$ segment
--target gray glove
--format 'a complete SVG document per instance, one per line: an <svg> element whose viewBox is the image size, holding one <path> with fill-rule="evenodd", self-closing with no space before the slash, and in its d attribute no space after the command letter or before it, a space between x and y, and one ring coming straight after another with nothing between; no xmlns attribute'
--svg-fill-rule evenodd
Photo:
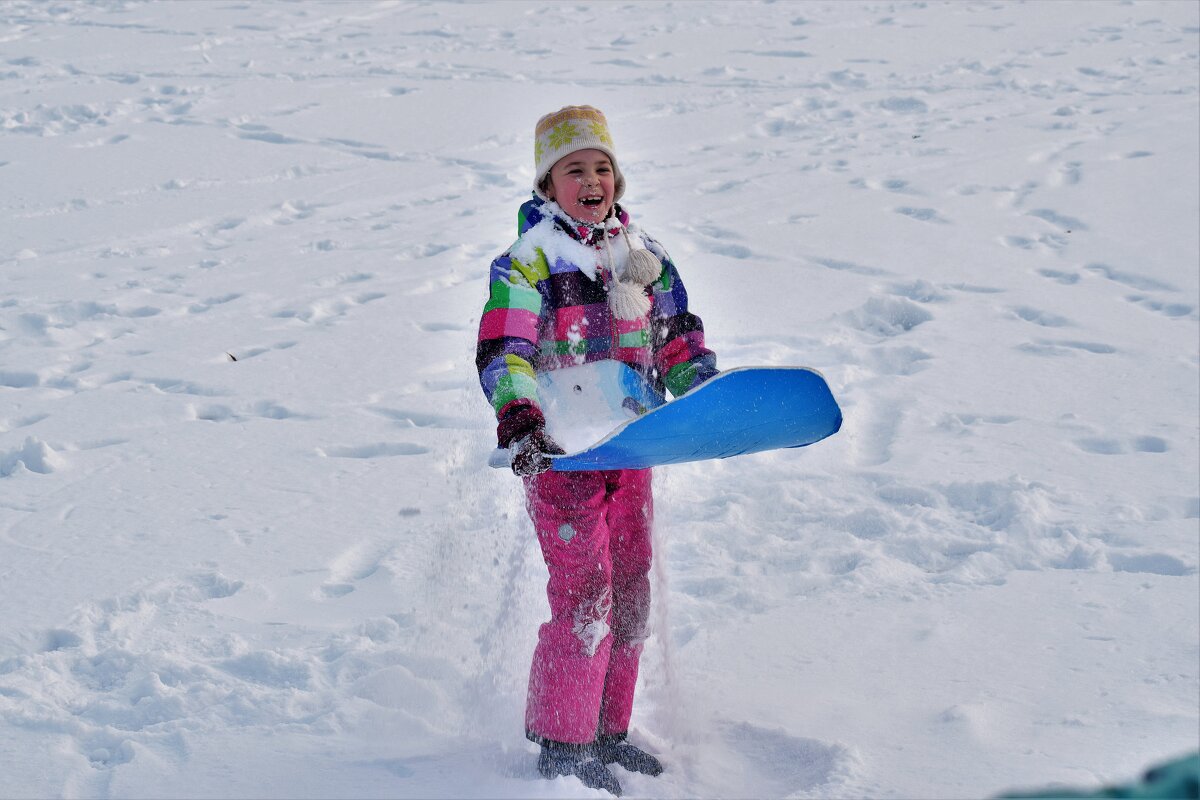
<svg viewBox="0 0 1200 800"><path fill-rule="evenodd" d="M539 474L551 469L552 463L551 455L561 455L566 452L545 433L544 428L539 426L531 433L512 445L511 469L518 476L526 477Z"/></svg>

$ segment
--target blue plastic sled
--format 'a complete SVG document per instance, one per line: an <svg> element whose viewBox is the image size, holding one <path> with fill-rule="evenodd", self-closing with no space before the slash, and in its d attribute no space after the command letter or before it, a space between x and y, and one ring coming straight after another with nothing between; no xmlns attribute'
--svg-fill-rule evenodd
<svg viewBox="0 0 1200 800"><path fill-rule="evenodd" d="M554 471L633 469L727 457L775 449L807 446L835 434L841 426L842 414L823 377L814 370L798 367L767 368L747 367L725 371L691 391L617 427L597 443L581 451L554 458Z"/></svg>

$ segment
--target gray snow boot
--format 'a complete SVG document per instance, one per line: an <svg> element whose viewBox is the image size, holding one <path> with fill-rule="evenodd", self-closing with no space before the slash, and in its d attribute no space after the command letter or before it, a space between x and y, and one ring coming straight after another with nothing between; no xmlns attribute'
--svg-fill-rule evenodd
<svg viewBox="0 0 1200 800"><path fill-rule="evenodd" d="M618 797L622 795L622 789L618 781L596 755L592 745L576 745L547 741L543 741L538 761L538 771L544 778L551 779L560 776L574 775L588 788L603 789Z"/></svg>
<svg viewBox="0 0 1200 800"><path fill-rule="evenodd" d="M628 771L653 776L659 776L663 771L663 766L658 759L635 746L625 741L627 734L618 734L600 735L597 740L596 748L598 757L606 764L617 763Z"/></svg>

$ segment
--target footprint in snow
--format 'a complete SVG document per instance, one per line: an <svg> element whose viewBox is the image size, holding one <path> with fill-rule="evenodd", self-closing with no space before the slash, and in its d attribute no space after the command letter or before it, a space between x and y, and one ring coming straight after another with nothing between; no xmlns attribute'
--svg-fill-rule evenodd
<svg viewBox="0 0 1200 800"><path fill-rule="evenodd" d="M212 224L206 228L199 231L200 235L210 236L215 234L233 230L239 227L247 221L245 218L233 217L228 217Z"/></svg>
<svg viewBox="0 0 1200 800"><path fill-rule="evenodd" d="M183 394L207 397L213 397L228 396L228 392L203 386L186 380L170 378L149 378L137 381L160 392L170 394Z"/></svg>
<svg viewBox="0 0 1200 800"><path fill-rule="evenodd" d="M881 188L887 191L904 194L920 194L922 193L912 188L911 184L907 180L897 179L886 179L881 182Z"/></svg>
<svg viewBox="0 0 1200 800"><path fill-rule="evenodd" d="M187 308L188 314L198 314L207 312L214 307L228 303L238 299L242 296L240 293L230 293L224 295L207 298L199 302L190 304Z"/></svg>
<svg viewBox="0 0 1200 800"><path fill-rule="evenodd" d="M240 139L278 145L286 145L305 144L305 140L287 136L260 125L241 125L236 136Z"/></svg>
<svg viewBox="0 0 1200 800"><path fill-rule="evenodd" d="M843 271L861 275L874 277L883 276L890 274L886 270L874 267L860 265L856 263L837 259L825 258L814 258L810 261L825 268L837 271Z"/></svg>
<svg viewBox="0 0 1200 800"><path fill-rule="evenodd" d="M1147 435L1135 437L1128 442L1109 437L1086 437L1076 440L1075 444L1082 450L1089 453L1101 455L1118 455L1131 452L1159 454L1168 452L1170 448L1169 443L1161 437Z"/></svg>
<svg viewBox="0 0 1200 800"><path fill-rule="evenodd" d="M912 330L920 325L933 319L933 315L921 306L903 297L872 297L860 308L847 312L842 315L846 322L853 327L864 332L885 337L894 337Z"/></svg>
<svg viewBox="0 0 1200 800"><path fill-rule="evenodd" d="M330 288L343 285L362 282L370 280L376 277L375 273L363 272L357 272L355 273L341 273L337 275L317 281L314 285L320 288Z"/></svg>
<svg viewBox="0 0 1200 800"><path fill-rule="evenodd" d="M1072 285L1077 284L1082 277L1077 273L1044 268L1037 270L1037 273L1049 279L1065 285Z"/></svg>
<svg viewBox="0 0 1200 800"><path fill-rule="evenodd" d="M291 340L286 340L267 347L260 346L245 348L246 349L237 348L224 352L223 357L235 362L245 361L267 353L273 350L285 350L296 346L298 342Z"/></svg>
<svg viewBox="0 0 1200 800"><path fill-rule="evenodd" d="M1160 437L1150 435L1137 437L1132 442L1132 447L1136 452L1151 453L1165 453L1170 449L1168 442Z"/></svg>
<svg viewBox="0 0 1200 800"><path fill-rule="evenodd" d="M895 213L912 218L919 221L937 224L951 224L949 220L939 214L936 209L930 208L900 207L893 209Z"/></svg>
<svg viewBox="0 0 1200 800"><path fill-rule="evenodd" d="M379 292L367 292L351 297L347 297L340 299L318 301L303 309L290 308L275 312L272 316L279 319L294 319L307 324L317 324L330 322L347 314L352 308L385 298L386 294Z"/></svg>
<svg viewBox="0 0 1200 800"><path fill-rule="evenodd" d="M260 650L233 657L217 663L218 667L230 675L242 681L264 687L289 690L306 690L313 684L314 671L309 663L269 650Z"/></svg>
<svg viewBox="0 0 1200 800"><path fill-rule="evenodd" d="M1056 172L1051 175L1048 184L1052 186L1059 185L1078 185L1082 180L1082 162L1072 161L1059 166Z"/></svg>
<svg viewBox="0 0 1200 800"><path fill-rule="evenodd" d="M455 379L444 379L442 380L425 380L420 383L420 389L417 391L432 392L455 390L462 390L466 384L463 381ZM411 389L412 383L401 394L410 394L414 392Z"/></svg>
<svg viewBox="0 0 1200 800"><path fill-rule="evenodd" d="M1081 220L1077 218L1062 214L1050 209L1036 209L1028 212L1028 215L1042 220L1068 233L1076 231L1083 231L1088 230L1088 226Z"/></svg>
<svg viewBox="0 0 1200 800"><path fill-rule="evenodd" d="M899 179L871 179L857 178L850 181L850 185L859 188L880 191L885 191L898 194L918 196L924 193L913 188L907 180Z"/></svg>
<svg viewBox="0 0 1200 800"><path fill-rule="evenodd" d="M456 332L474 329L472 327L464 324L452 322L431 322L429 323L421 323L416 326L421 330L429 333L448 332Z"/></svg>
<svg viewBox="0 0 1200 800"><path fill-rule="evenodd" d="M839 744L794 736L781 729L773 729L744 723L720 723L716 726L726 746L718 760L741 762L736 767L730 764L717 765L725 775L715 782L720 786L733 778L737 786L730 786L734 796L750 796L764 798L782 798L815 791L834 783L847 772L854 759L848 749Z"/></svg>
<svg viewBox="0 0 1200 800"><path fill-rule="evenodd" d="M456 245L432 243L423 243L425 244L412 245L398 252L398 257L402 260L414 260L430 258L441 255L455 249Z"/></svg>
<svg viewBox="0 0 1200 800"><path fill-rule="evenodd" d="M4 433L26 427L32 426L45 419L49 418L50 414L44 413L35 414L10 420L0 419L0 433Z"/></svg>
<svg viewBox="0 0 1200 800"><path fill-rule="evenodd" d="M77 742L80 752L86 757L93 768L100 769L110 769L131 762L134 758L135 752L131 742L127 739L99 730L97 730L80 738Z"/></svg>
<svg viewBox="0 0 1200 800"><path fill-rule="evenodd" d="M965 434L971 433L973 428L982 425L1006 425L1018 422L1021 418L1013 415L995 414L949 413L942 417L938 424L938 428L952 433Z"/></svg>
<svg viewBox="0 0 1200 800"><path fill-rule="evenodd" d="M428 279L421 284L405 292L404 296L419 296L441 291L455 287L467 281L468 277L464 276L460 276L454 273L450 273L434 278Z"/></svg>
<svg viewBox="0 0 1200 800"><path fill-rule="evenodd" d="M762 51L748 50L734 51L736 52L754 56L776 58L809 58L813 55L807 51L797 50L764 50Z"/></svg>
<svg viewBox="0 0 1200 800"><path fill-rule="evenodd" d="M49 653L77 648L83 643L83 639L74 632L63 629L51 629L44 632L38 652Z"/></svg>
<svg viewBox="0 0 1200 800"><path fill-rule="evenodd" d="M0 371L0 387L12 388L16 389L23 388L33 388L37 386L41 383L40 377L36 373L21 371Z"/></svg>
<svg viewBox="0 0 1200 800"><path fill-rule="evenodd" d="M494 187L507 188L516 184L507 172L492 163L459 158L440 159L444 165L453 168L461 168L469 188L473 189L481 187Z"/></svg>
<svg viewBox="0 0 1200 800"><path fill-rule="evenodd" d="M302 201L285 201L273 210L271 216L271 225L290 225L296 222L306 220L315 215L323 206L318 204L313 204Z"/></svg>
<svg viewBox="0 0 1200 800"><path fill-rule="evenodd" d="M1170 318L1191 317L1196 317L1196 307L1185 303L1172 303L1159 300L1143 295L1127 295L1125 300L1150 311L1158 313Z"/></svg>
<svg viewBox="0 0 1200 800"><path fill-rule="evenodd" d="M710 242L707 246L707 250L714 254L741 260L749 259L754 257L754 252L748 248L740 244L725 242Z"/></svg>
<svg viewBox="0 0 1200 800"><path fill-rule="evenodd" d="M1027 250L1031 250L1035 248L1036 244L1034 240L1025 237L1017 236L1002 236L1001 241L1005 246Z"/></svg>
<svg viewBox="0 0 1200 800"><path fill-rule="evenodd" d="M1187 564L1176 557L1167 554L1157 553L1128 555L1116 553L1108 553L1108 561L1115 571L1119 572L1142 573L1176 577L1196 574L1197 570L1196 566Z"/></svg>
<svg viewBox="0 0 1200 800"><path fill-rule="evenodd" d="M890 113L904 115L909 115L924 114L929 110L927 104L923 101L917 98L911 97L891 97L883 100L878 103L879 108Z"/></svg>
<svg viewBox="0 0 1200 800"><path fill-rule="evenodd" d="M476 426L468 419L409 409L371 408L370 412L392 420L404 427L430 428L458 430L469 429Z"/></svg>
<svg viewBox="0 0 1200 800"><path fill-rule="evenodd" d="M1111 281L1142 291L1177 291L1175 286L1158 280L1154 278L1118 269L1103 263L1093 263L1085 266L1085 270L1099 275Z"/></svg>
<svg viewBox="0 0 1200 800"><path fill-rule="evenodd" d="M1072 325L1071 321L1062 316L1046 311L1027 306L1018 306L1010 310L1019 319L1044 327L1068 327Z"/></svg>
<svg viewBox="0 0 1200 800"><path fill-rule="evenodd" d="M1005 246L1030 251L1036 250L1040 247L1050 251L1062 250L1069 242L1069 238L1061 234L1043 233L1035 239L1022 236L1003 236L1000 240Z"/></svg>
<svg viewBox="0 0 1200 800"><path fill-rule="evenodd" d="M383 566L383 560L391 551L372 549L365 545L359 544L351 547L339 554L329 565L329 576L320 589L320 596L328 600L343 597L355 591L358 583L376 575Z"/></svg>
<svg viewBox="0 0 1200 800"><path fill-rule="evenodd" d="M371 459L386 457L420 455L430 452L430 448L406 442L385 442L375 444L355 446L337 446L325 448L316 449L318 456L332 458Z"/></svg>
<svg viewBox="0 0 1200 800"><path fill-rule="evenodd" d="M891 294L906 298L921 303L939 303L948 301L950 297L928 281L920 279L892 284L889 290Z"/></svg>
<svg viewBox="0 0 1200 800"><path fill-rule="evenodd" d="M706 182L698 185L694 191L698 194L719 194L728 192L741 187L751 182L747 179L729 179Z"/></svg>
<svg viewBox="0 0 1200 800"><path fill-rule="evenodd" d="M844 88L855 89L860 89L865 88L869 85L865 74L846 69L827 74L827 79L833 84Z"/></svg>
<svg viewBox="0 0 1200 800"><path fill-rule="evenodd" d="M199 406L189 405L187 411L189 419L212 422L242 422L252 418L276 420L306 420L314 418L290 410L271 401L259 401L241 411L236 411L228 406L217 404Z"/></svg>
<svg viewBox="0 0 1200 800"><path fill-rule="evenodd" d="M253 348L237 349L237 356L231 351L226 351L224 354L228 359L235 362L240 361L245 361L256 357L265 353L269 352L269 348L261 347L251 347Z"/></svg>
<svg viewBox="0 0 1200 800"><path fill-rule="evenodd" d="M1117 455L1127 452L1124 446L1119 440L1105 437L1088 437L1076 440L1075 444L1082 450L1089 453L1101 455Z"/></svg>
<svg viewBox="0 0 1200 800"><path fill-rule="evenodd" d="M1114 354L1118 352L1116 348L1106 344L1093 342L1064 340L1048 340L1043 339L1019 345L1017 349L1035 355L1052 357L1070 355L1081 351L1089 353L1103 355Z"/></svg>

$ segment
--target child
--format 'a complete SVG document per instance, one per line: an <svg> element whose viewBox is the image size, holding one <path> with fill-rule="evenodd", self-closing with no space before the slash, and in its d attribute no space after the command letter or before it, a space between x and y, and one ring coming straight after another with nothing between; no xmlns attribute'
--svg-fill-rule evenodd
<svg viewBox="0 0 1200 800"><path fill-rule="evenodd" d="M664 387L676 397L716 374L715 355L705 347L701 320L688 311L687 296L675 266L661 245L639 230L618 203L626 187L604 115L590 106L569 106L541 118L536 125L534 196L519 209L519 240L490 265L490 297L481 319L476 362L483 390L497 413L499 446L511 449L513 472L523 478L529 512L549 571L548 594L552 619L541 626L530 675L525 725L527 738L541 745L538 767L543 776L575 775L587 786L621 794L619 782L605 765L616 762L626 769L655 776L663 770L657 759L625 741L649 610L652 507L650 470L551 472L551 455L564 452L548 434L538 395L538 373L604 360L615 360L630 367L661 393Z"/></svg>

